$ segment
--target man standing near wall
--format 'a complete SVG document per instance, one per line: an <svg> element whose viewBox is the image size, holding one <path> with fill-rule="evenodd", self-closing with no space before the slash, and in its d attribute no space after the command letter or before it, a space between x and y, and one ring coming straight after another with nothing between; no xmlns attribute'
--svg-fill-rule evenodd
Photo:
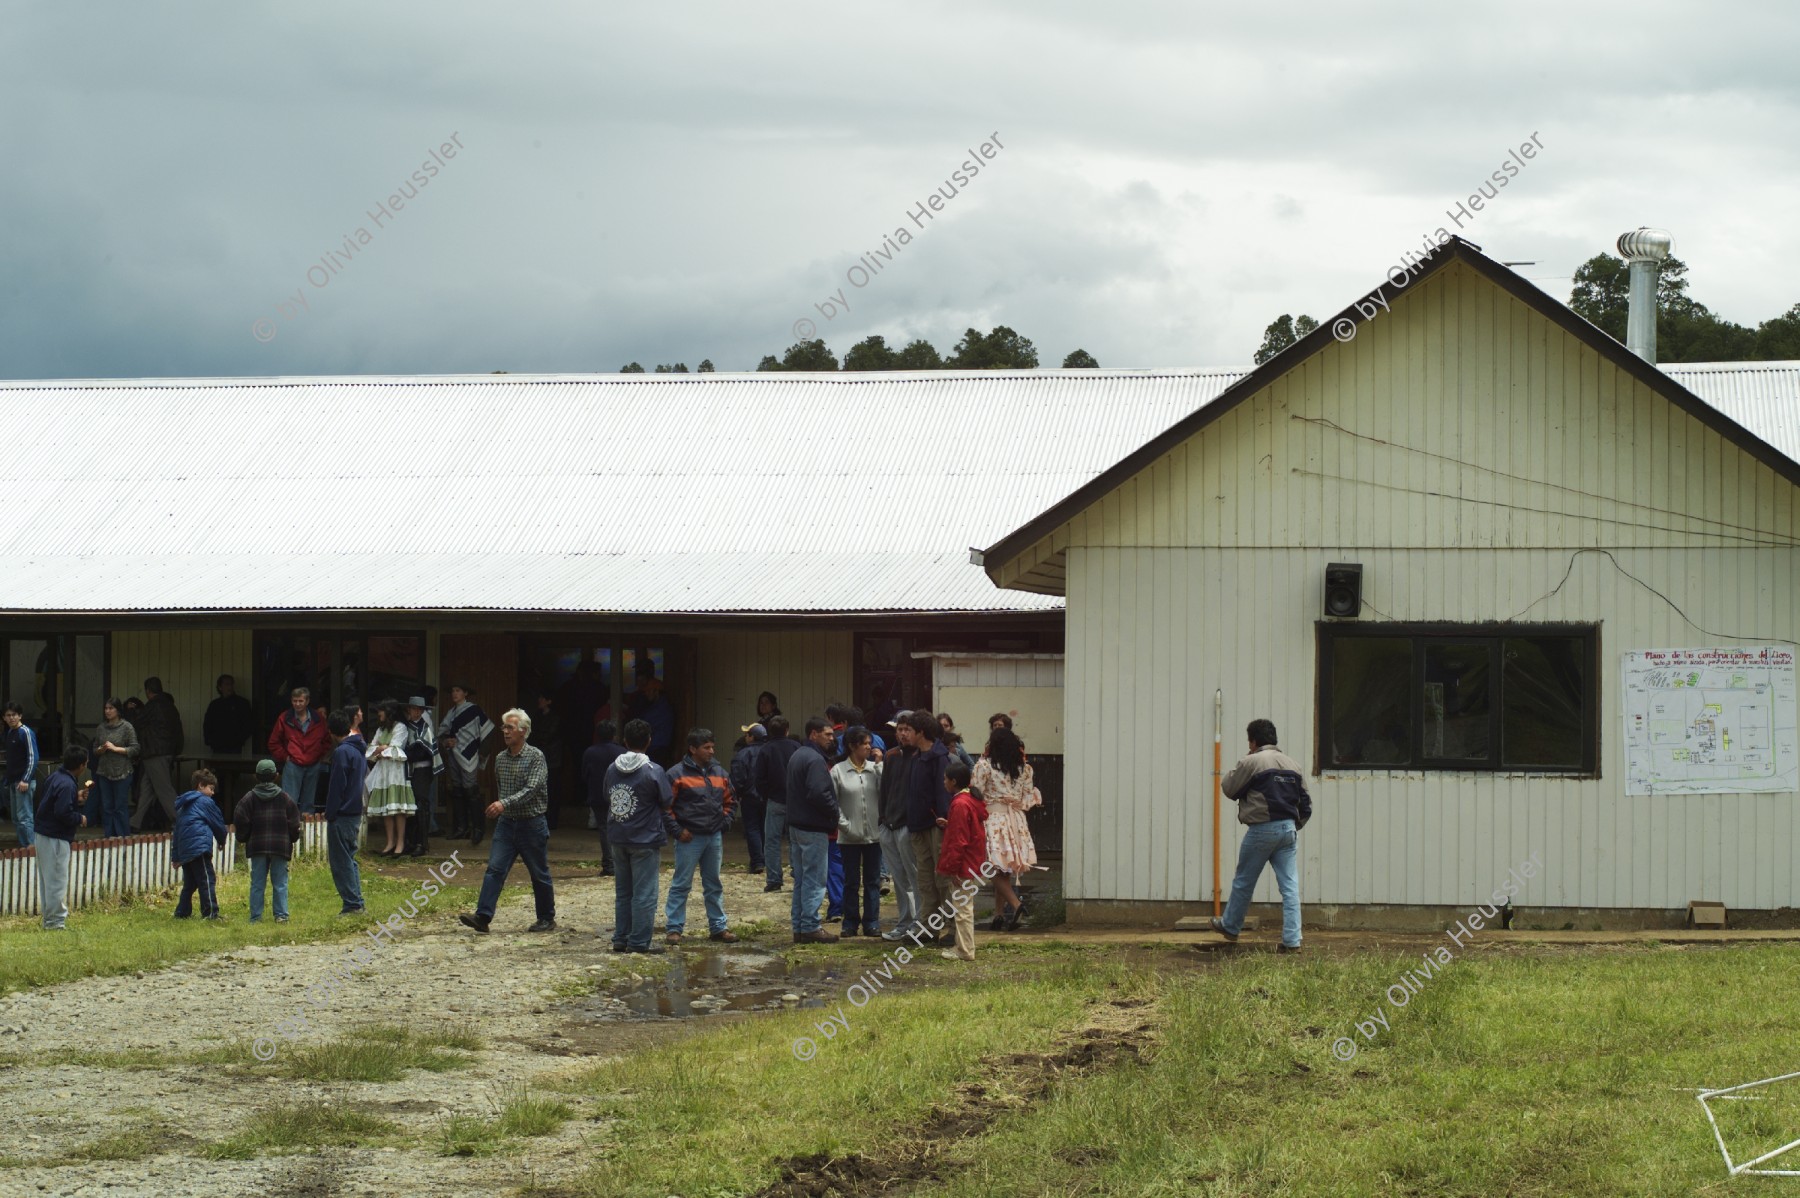
<svg viewBox="0 0 1800 1198"><path fill-rule="evenodd" d="M1311 801L1303 782L1302 765L1278 750L1276 727L1267 719L1255 719L1246 727L1250 752L1237 763L1221 784L1223 793L1239 803L1238 820L1249 827L1241 841L1239 862L1224 918L1212 917L1211 928L1232 943L1239 939L1253 890L1266 864L1273 865L1282 900L1283 923L1280 953L1293 953L1301 950L1301 911L1296 866L1297 833L1311 817Z"/></svg>
<svg viewBox="0 0 1800 1198"><path fill-rule="evenodd" d="M310 708L310 690L302 685L290 693L290 708L277 717L267 742L270 757L282 768L282 788L296 803L303 815L318 810L319 789L327 769L327 759L333 750L325 710Z"/></svg>
<svg viewBox="0 0 1800 1198"><path fill-rule="evenodd" d="M496 799L484 813L496 821L490 857L475 913L459 915L460 922L478 932L487 934L506 878L515 860L523 857L532 884L536 918L528 932L555 932L555 896L547 858L549 789L548 768L544 751L528 743L532 727L531 716L517 707L502 715L501 733L505 748L495 759Z"/></svg>
<svg viewBox="0 0 1800 1198"><path fill-rule="evenodd" d="M452 683L450 690L452 706L445 711L440 734L445 770L443 776L450 816L452 840L466 836L477 846L485 834L485 819L481 811L480 774L485 765L481 747L495 728L484 711L472 701L475 692L466 682Z"/></svg>
<svg viewBox="0 0 1800 1198"><path fill-rule="evenodd" d="M832 943L839 939L837 934L821 929L820 908L825 901L831 836L839 827L840 813L828 762L837 741L830 722L820 715L806 720L806 742L791 755L786 773L786 821L794 889L791 907L793 942Z"/></svg>
<svg viewBox="0 0 1800 1198"><path fill-rule="evenodd" d="M11 801L11 814L20 848L31 847L34 843L36 776L39 757L35 733L23 721L24 709L18 702L8 702L4 709L5 732L3 741L5 757L5 787Z"/></svg>
<svg viewBox="0 0 1800 1198"><path fill-rule="evenodd" d="M249 701L235 692L235 681L232 675L220 674L215 685L217 696L208 706L203 719L203 739L209 751L214 755L227 756L241 753L250 739L253 731L253 718Z"/></svg>
<svg viewBox="0 0 1800 1198"><path fill-rule="evenodd" d="M141 830L150 805L154 801L162 807L171 828L174 822L176 793L173 778L173 767L184 746L185 737L179 712L171 696L164 692L160 678L153 676L144 680L145 708L134 722L142 748L143 771L138 808L133 820L133 827Z"/></svg>
<svg viewBox="0 0 1800 1198"><path fill-rule="evenodd" d="M409 697L405 723L409 733L406 747L408 776L415 798L415 814L407 819L406 854L414 857L423 856L429 849L429 834L433 831L435 791L444 768L429 703L423 695Z"/></svg>
<svg viewBox="0 0 1800 1198"><path fill-rule="evenodd" d="M329 866L342 902L340 916L360 914L365 910L355 855L363 817L366 776L368 771L367 744L361 734L362 714L360 707L343 708L329 717L327 727L335 746L329 765L325 812Z"/></svg>

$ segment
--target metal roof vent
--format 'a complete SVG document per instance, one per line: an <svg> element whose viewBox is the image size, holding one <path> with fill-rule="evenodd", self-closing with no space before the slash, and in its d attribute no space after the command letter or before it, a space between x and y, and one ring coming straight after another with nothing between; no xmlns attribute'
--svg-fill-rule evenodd
<svg viewBox="0 0 1800 1198"><path fill-rule="evenodd" d="M1656 361L1656 329L1658 278L1661 262L1669 257L1673 249L1672 236L1665 230L1640 227L1619 236L1617 243L1618 252L1629 263L1629 300L1626 345L1628 350L1652 364Z"/></svg>

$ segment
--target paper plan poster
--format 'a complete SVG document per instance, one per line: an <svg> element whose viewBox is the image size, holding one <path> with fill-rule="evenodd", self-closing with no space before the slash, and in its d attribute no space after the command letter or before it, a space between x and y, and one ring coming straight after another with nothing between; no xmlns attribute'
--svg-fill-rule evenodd
<svg viewBox="0 0 1800 1198"><path fill-rule="evenodd" d="M1626 738L1627 794L1780 792L1800 789L1800 763L1797 758L1795 651L1787 647L1756 647L1647 650L1623 653L1624 711Z"/></svg>

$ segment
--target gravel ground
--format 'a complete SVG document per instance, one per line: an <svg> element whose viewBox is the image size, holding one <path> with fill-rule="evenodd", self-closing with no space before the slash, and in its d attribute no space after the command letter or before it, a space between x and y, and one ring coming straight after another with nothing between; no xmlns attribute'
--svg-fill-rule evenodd
<svg viewBox="0 0 1800 1198"><path fill-rule="evenodd" d="M557 879L559 932L530 936L531 900L525 885L508 888L491 934L482 937L455 923L456 910L426 910L409 922L321 1008L308 1007L308 1041L322 1042L364 1025L400 1025L416 1030L444 1027L476 1033L486 1045L471 1066L440 1073L412 1070L396 1083L306 1082L260 1075L244 1068L192 1065L136 1070L60 1064L72 1050L190 1053L218 1044L272 1037L275 1022L294 1014L304 991L347 960L347 943L238 948L147 974L88 979L0 999L0 1051L26 1056L25 1064L0 1066L0 1093L9 1115L4 1151L19 1158L55 1157L153 1121L165 1126L153 1155L137 1160L0 1168L0 1194L191 1196L457 1195L508 1193L528 1183L555 1188L588 1165L601 1129L576 1101L577 1117L550 1136L512 1142L496 1156L452 1157L441 1154L443 1123L450 1114L490 1117L508 1094L608 1058L705 1025L705 1019L617 1022L617 1000L567 996L580 978L626 982L648 959L608 952L614 890L590 871ZM389 1119L417 1132L415 1146L329 1150L248 1161L211 1161L195 1154L200 1144L226 1138L254 1123L259 1111L317 1100ZM771 952L788 946L789 891L763 894L762 879L736 865L725 874L727 912L735 926L766 919L770 927L753 943L726 951L727 978L707 984L725 994L739 972L766 988ZM705 919L697 880L687 923L704 937Z"/></svg>

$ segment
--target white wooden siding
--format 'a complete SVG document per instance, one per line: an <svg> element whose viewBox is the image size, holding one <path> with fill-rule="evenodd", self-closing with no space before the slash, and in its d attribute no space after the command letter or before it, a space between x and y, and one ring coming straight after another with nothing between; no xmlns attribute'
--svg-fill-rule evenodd
<svg viewBox="0 0 1800 1198"><path fill-rule="evenodd" d="M152 676L160 677L166 692L172 696L182 717L187 754L206 752L201 732L206 708L216 696L215 682L219 674L233 674L239 694L250 696L253 664L252 632L248 630L168 630L114 632L111 643L110 693L123 699L142 694L142 680ZM253 735L251 749L261 748L261 738ZM84 721L95 717L83 712L80 717Z"/></svg>
<svg viewBox="0 0 1800 1198"><path fill-rule="evenodd" d="M1625 797L1618 655L1628 649L1787 640L1798 637L1800 489L1491 284L1460 265L1434 277L1344 344L1329 347L1096 502L1046 541L1067 553L1068 896L1090 900L1198 900L1211 895L1210 740L1214 688L1225 691L1227 767L1242 750L1244 724L1259 715L1276 721L1288 752L1313 768L1317 622L1328 561L1362 563L1366 620L1582 622L1601 625L1600 779L1456 773L1345 774L1312 778L1316 817L1303 836L1302 899L1322 903L1462 904L1487 895L1512 867L1536 851L1547 866L1518 902L1536 905L1673 908L1700 897L1750 909L1800 905L1798 794ZM1226 802L1223 870L1228 887L1240 828ZM1276 895L1266 874L1258 898Z"/></svg>
<svg viewBox="0 0 1800 1198"><path fill-rule="evenodd" d="M1439 772L1311 773L1315 762L1316 636L1325 564L1343 558L1362 562L1366 597L1397 620L1505 621L1555 589L1569 566L1569 549L1489 553L1330 549L1316 551L1083 549L1069 555L1068 895L1088 899L1199 900L1210 896L1211 719L1215 687L1224 691L1226 769L1244 750L1244 726L1254 717L1274 719L1285 750L1307 766L1316 815L1301 837L1305 902L1451 905L1487 895L1513 866L1538 851L1546 868L1520 901L1535 905L1673 908L1699 897L1760 909L1800 905L1800 814L1797 794L1625 797L1619 655L1624 649L1728 643L1693 629L1665 603L1595 553L1579 556L1560 593L1531 607L1529 620L1600 624L1601 776L1597 779ZM1790 550L1617 550L1619 565L1671 598L1700 626L1759 641L1796 639L1800 562ZM1241 830L1226 800L1223 862L1227 890ZM1258 899L1275 898L1266 875Z"/></svg>

